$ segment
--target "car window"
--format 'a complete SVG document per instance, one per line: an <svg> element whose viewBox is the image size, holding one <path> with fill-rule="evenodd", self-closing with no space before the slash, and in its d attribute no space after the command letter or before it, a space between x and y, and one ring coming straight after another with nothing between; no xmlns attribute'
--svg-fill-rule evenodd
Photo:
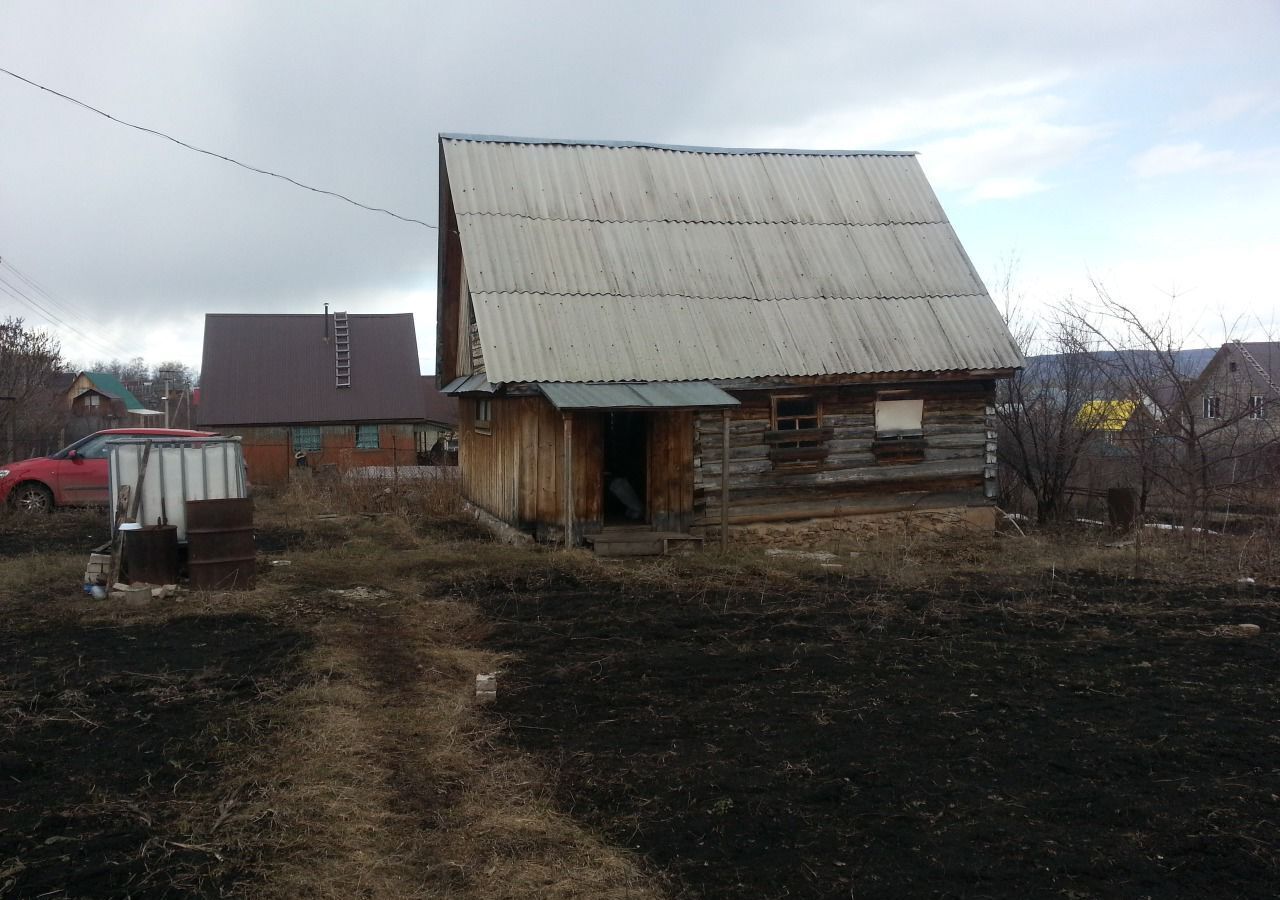
<svg viewBox="0 0 1280 900"><path fill-rule="evenodd" d="M111 439L121 437L118 435L100 435L90 439L76 448L76 454L85 459L102 459L107 457L107 444Z"/></svg>

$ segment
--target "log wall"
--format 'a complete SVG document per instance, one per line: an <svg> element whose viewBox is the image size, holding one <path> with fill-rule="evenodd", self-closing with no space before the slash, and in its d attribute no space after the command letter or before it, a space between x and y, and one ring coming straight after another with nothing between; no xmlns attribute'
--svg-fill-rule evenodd
<svg viewBox="0 0 1280 900"><path fill-rule="evenodd" d="M924 509L989 505L994 494L995 458L993 411L994 383L985 380L919 384L823 386L779 391L791 395L811 392L823 402L822 427L830 429L826 458L810 466L778 466L770 459L771 391L730 391L743 405L730 411L729 524L746 524ZM915 460L890 460L874 452L875 432L874 406L878 390L909 388L911 398L923 398L923 441ZM694 451L694 526L719 526L723 444L720 412L700 414L696 420Z"/></svg>

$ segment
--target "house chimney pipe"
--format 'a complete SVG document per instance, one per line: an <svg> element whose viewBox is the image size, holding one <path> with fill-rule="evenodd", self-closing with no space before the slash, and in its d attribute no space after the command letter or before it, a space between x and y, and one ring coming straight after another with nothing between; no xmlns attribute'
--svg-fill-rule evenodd
<svg viewBox="0 0 1280 900"><path fill-rule="evenodd" d="M326 301L324 304L324 326L325 328L324 339L327 344L329 340L329 305Z"/></svg>

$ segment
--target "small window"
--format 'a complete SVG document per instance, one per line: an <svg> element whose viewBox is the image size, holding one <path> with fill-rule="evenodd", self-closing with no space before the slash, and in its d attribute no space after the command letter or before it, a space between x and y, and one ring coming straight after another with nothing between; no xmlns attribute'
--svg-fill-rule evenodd
<svg viewBox="0 0 1280 900"><path fill-rule="evenodd" d="M1257 395L1249 397L1249 418L1259 420L1264 418L1264 400L1263 396Z"/></svg>
<svg viewBox="0 0 1280 900"><path fill-rule="evenodd" d="M765 435L770 448L769 454L775 468L809 466L819 464L828 454L826 443L830 436L830 430L823 428L821 404L817 397L803 395L772 396L772 430Z"/></svg>
<svg viewBox="0 0 1280 900"><path fill-rule="evenodd" d="M298 426L291 429L291 440L294 452L317 452L322 449L321 430L319 426Z"/></svg>
<svg viewBox="0 0 1280 900"><path fill-rule="evenodd" d="M476 431L483 433L489 433L491 429L491 401L488 399L477 399L475 402L475 411L474 426Z"/></svg>
<svg viewBox="0 0 1280 900"><path fill-rule="evenodd" d="M889 465L917 463L925 459L925 446L922 423L923 411L923 400L891 397L878 397L875 404L875 438L872 444L872 452L878 464Z"/></svg>
<svg viewBox="0 0 1280 900"><path fill-rule="evenodd" d="M90 408L97 408L100 406L101 396L95 393L89 393L85 399L85 405Z"/></svg>
<svg viewBox="0 0 1280 900"><path fill-rule="evenodd" d="M886 440L919 438L923 434L922 425L923 399L877 399L875 409L876 440Z"/></svg>
<svg viewBox="0 0 1280 900"><path fill-rule="evenodd" d="M1202 407L1203 418L1208 419L1216 419L1220 418L1220 398L1216 396L1204 396Z"/></svg>
<svg viewBox="0 0 1280 900"><path fill-rule="evenodd" d="M380 434L378 425L356 425L355 449L378 449L380 446Z"/></svg>

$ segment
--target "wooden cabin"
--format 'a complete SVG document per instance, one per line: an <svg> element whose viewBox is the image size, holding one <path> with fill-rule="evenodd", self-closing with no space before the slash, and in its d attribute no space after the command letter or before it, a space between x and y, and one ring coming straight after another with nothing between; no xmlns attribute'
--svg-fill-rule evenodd
<svg viewBox="0 0 1280 900"><path fill-rule="evenodd" d="M437 369L446 393L459 397L459 461L466 496L502 520L552 541L598 541L646 532L656 538L726 535L738 525L830 522L850 516L926 510L989 511L995 491L994 389L1024 361L912 153L746 150L446 135L440 138L440 212Z"/></svg>

